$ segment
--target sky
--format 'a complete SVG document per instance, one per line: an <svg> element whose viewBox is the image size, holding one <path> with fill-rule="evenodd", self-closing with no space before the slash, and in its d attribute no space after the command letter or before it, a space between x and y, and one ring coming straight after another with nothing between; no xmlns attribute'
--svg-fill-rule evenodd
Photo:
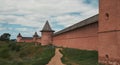
<svg viewBox="0 0 120 65"><path fill-rule="evenodd" d="M36 32L40 35L41 35L40 31L43 27L46 21L48 20L53 30L58 31L63 29L76 23L88 18L97 14L98 14L98 0L0 0L0 35L4 33L10 33L11 35L11 39L16 39L16 35L17 36L19 32L20 34L21 32L22 36L27 36L32 37L35 32Z"/></svg>

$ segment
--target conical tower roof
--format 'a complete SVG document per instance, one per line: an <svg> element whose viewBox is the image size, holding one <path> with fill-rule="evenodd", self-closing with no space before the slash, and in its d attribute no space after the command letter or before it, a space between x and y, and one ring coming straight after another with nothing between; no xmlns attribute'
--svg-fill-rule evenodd
<svg viewBox="0 0 120 65"><path fill-rule="evenodd" d="M54 32L51 28L48 21L47 20L42 30L40 31L43 32Z"/></svg>
<svg viewBox="0 0 120 65"><path fill-rule="evenodd" d="M18 37L22 37L22 35L20 33L16 36Z"/></svg>
<svg viewBox="0 0 120 65"><path fill-rule="evenodd" d="M36 31L35 34L34 33L33 37L39 37Z"/></svg>

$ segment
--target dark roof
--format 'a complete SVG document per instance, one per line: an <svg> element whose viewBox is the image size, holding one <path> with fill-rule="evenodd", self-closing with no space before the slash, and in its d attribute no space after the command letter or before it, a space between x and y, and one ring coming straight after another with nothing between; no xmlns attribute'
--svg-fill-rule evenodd
<svg viewBox="0 0 120 65"><path fill-rule="evenodd" d="M35 34L34 33L33 37L39 37L36 31Z"/></svg>
<svg viewBox="0 0 120 65"><path fill-rule="evenodd" d="M48 21L47 20L42 30L40 31L43 32L49 32L49 31L53 32L53 31L50 26Z"/></svg>
<svg viewBox="0 0 120 65"><path fill-rule="evenodd" d="M20 33L16 36L18 37L22 37L22 35Z"/></svg>
<svg viewBox="0 0 120 65"><path fill-rule="evenodd" d="M98 22L98 14L89 18L79 22L73 25L66 28L55 33L54 35L58 35L63 33L66 32L79 28L92 23Z"/></svg>
<svg viewBox="0 0 120 65"><path fill-rule="evenodd" d="M23 40L27 40L26 39L30 40L34 39L31 37L22 37Z"/></svg>

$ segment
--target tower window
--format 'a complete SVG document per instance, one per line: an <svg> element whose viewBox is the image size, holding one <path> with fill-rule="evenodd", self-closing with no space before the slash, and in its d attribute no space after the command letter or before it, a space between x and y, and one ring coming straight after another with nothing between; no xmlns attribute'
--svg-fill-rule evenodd
<svg viewBox="0 0 120 65"><path fill-rule="evenodd" d="M105 57L108 58L110 57L106 54Z"/></svg>
<svg viewBox="0 0 120 65"><path fill-rule="evenodd" d="M109 14L107 13L105 13L106 20L110 19L109 18Z"/></svg>

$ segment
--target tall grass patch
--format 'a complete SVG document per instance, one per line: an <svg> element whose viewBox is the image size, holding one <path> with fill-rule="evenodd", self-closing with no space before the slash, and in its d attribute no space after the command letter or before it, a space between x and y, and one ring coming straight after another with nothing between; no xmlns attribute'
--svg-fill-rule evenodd
<svg viewBox="0 0 120 65"><path fill-rule="evenodd" d="M64 64L69 65L98 65L98 52L96 51L80 50L78 49L67 48L63 48L63 50L61 50L62 55L63 53L62 61Z"/></svg>

